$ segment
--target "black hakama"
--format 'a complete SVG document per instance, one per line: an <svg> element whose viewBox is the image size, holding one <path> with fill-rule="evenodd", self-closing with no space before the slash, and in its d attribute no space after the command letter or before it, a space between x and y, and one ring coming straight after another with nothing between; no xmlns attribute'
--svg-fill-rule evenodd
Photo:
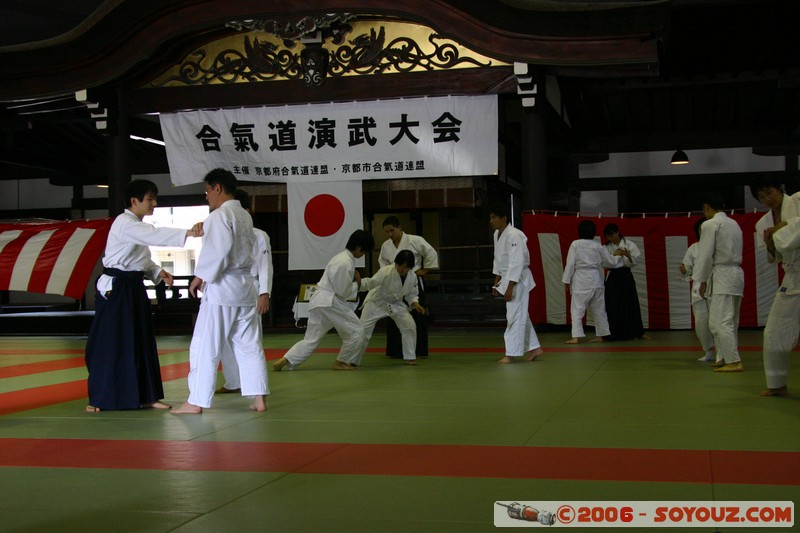
<svg viewBox="0 0 800 533"><path fill-rule="evenodd" d="M156 343L152 323L152 311L143 282L144 272L129 272L106 268L103 273L114 277L112 290L107 299L96 293L96 309L86 346L86 364L89 372L88 383L89 405L104 410L134 409L160 401L164 396Z"/></svg>
<svg viewBox="0 0 800 533"><path fill-rule="evenodd" d="M635 282L630 268L622 267L609 270L608 276L605 282L605 305L611 334L604 339L611 340L625 340L640 338L644 335L644 331L639 302Z"/></svg>

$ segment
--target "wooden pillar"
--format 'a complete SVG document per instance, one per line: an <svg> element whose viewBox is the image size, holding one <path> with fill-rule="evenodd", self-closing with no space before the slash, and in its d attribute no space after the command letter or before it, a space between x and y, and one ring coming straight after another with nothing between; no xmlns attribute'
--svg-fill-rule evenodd
<svg viewBox="0 0 800 533"><path fill-rule="evenodd" d="M77 184L73 184L73 194L71 208L71 214L70 218L75 219L85 219L83 186L82 182Z"/></svg>
<svg viewBox="0 0 800 533"><path fill-rule="evenodd" d="M546 103L544 91L545 81L539 78L534 67L532 73L536 88L535 105L524 107L521 128L521 163L522 173L521 180L523 192L521 206L522 210L543 209L547 207L547 146Z"/></svg>
<svg viewBox="0 0 800 533"><path fill-rule="evenodd" d="M116 109L109 109L108 126L111 133L108 142L108 159L107 163L108 175L108 186L109 216L115 216L123 212L126 204L125 191L127 185L131 180L129 124L126 109L125 95L121 89L117 89Z"/></svg>

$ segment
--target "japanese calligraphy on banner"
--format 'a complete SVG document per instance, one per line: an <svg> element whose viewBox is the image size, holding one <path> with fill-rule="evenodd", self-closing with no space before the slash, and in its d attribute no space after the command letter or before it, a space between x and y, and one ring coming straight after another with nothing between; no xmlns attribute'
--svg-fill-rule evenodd
<svg viewBox="0 0 800 533"><path fill-rule="evenodd" d="M102 254L113 219L108 218L97 220L83 220L38 224L0 224L0 290L11 290L64 295L76 299L82 298L96 263Z"/></svg>
<svg viewBox="0 0 800 533"><path fill-rule="evenodd" d="M492 175L498 172L498 121L497 96L446 97L290 106L194 111L160 115L172 181L176 186L200 182L209 170L219 167L230 169L240 180L270 182L387 179L480 175Z"/></svg>

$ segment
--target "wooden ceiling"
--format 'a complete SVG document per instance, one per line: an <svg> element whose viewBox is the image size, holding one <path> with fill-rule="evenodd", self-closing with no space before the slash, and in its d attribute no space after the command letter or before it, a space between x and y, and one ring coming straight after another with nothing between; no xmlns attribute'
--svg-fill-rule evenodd
<svg viewBox="0 0 800 533"><path fill-rule="evenodd" d="M519 107L516 78L511 67L331 78L321 87L306 87L301 80L156 89L141 88L202 44L237 32L225 24L231 20L270 19L287 23L313 13L352 13L361 19L410 21L427 26L468 48L499 61L533 64L543 87L545 78L556 81L550 90L557 108L549 111L549 143L553 157L659 150L746 147L770 153L797 153L800 131L800 45L794 26L800 12L797 0L552 1L548 0L313 0L273 2L250 0L114 0L104 1L9 0L0 7L0 146L0 179L46 178L63 185L104 182L108 167L108 137L98 133L86 107L75 100L75 92L84 89L127 117L130 132L143 137L160 138L158 121L145 113L208 107L227 107L443 94L500 94L507 109ZM131 145L132 173L166 172L166 158L160 146L136 142Z"/></svg>

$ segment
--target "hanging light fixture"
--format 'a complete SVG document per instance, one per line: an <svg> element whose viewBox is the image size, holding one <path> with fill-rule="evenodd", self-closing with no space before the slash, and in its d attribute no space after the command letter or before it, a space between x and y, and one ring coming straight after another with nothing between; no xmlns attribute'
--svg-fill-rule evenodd
<svg viewBox="0 0 800 533"><path fill-rule="evenodd" d="M671 161L671 165L682 165L689 164L689 159L687 155L684 151L679 149L673 155Z"/></svg>

